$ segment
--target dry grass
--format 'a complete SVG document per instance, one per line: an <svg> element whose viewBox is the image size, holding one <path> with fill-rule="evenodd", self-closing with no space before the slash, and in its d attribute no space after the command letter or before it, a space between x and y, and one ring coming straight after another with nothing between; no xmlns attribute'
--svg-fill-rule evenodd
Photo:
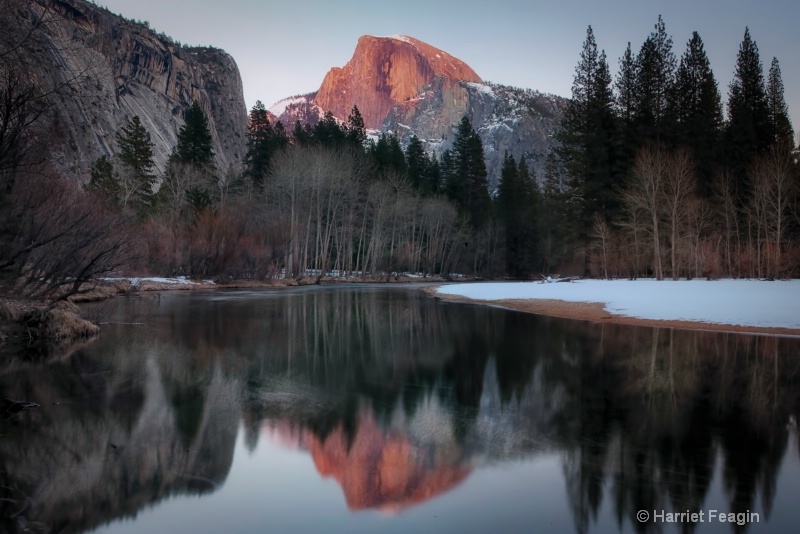
<svg viewBox="0 0 800 534"><path fill-rule="evenodd" d="M100 327L81 317L77 314L67 310L56 308L45 313L39 329L41 337L50 340L60 341L87 338L95 336L100 333Z"/></svg>
<svg viewBox="0 0 800 534"><path fill-rule="evenodd" d="M129 293L132 289L131 281L119 281L99 283L90 290L84 293L73 295L68 299L72 302L77 303L95 302L105 300L114 296Z"/></svg>
<svg viewBox="0 0 800 534"><path fill-rule="evenodd" d="M34 340L43 340L60 342L95 337L100 331L100 327L81 317L79 307L71 301L60 301L51 308L44 303L15 300L0 300L0 343L12 342L12 338Z"/></svg>

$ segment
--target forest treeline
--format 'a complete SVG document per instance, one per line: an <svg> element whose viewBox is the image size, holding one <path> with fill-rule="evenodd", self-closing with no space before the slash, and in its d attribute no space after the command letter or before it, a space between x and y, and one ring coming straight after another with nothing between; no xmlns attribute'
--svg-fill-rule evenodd
<svg viewBox="0 0 800 534"><path fill-rule="evenodd" d="M471 269L479 256L472 241L474 230L487 225L490 203L481 142L467 119L463 121L445 166L425 153L422 142L414 137L404 151L394 135L369 140L357 105L345 123L328 114L314 126L297 124L289 134L280 122L271 125L265 107L259 101L250 112L246 155L242 170L216 168L207 118L198 104L192 105L161 181L154 176L150 136L135 116L117 136L119 154L113 161L103 157L94 163L86 189L119 211L131 213L141 229L139 268L163 274L231 278L354 276L384 276L400 272L443 274ZM478 164L472 183L462 180Z"/></svg>
<svg viewBox="0 0 800 534"><path fill-rule="evenodd" d="M345 122L327 114L315 125L271 123L260 101L249 113L246 157L240 168L218 168L206 115L197 101L190 107L165 170L155 168L151 136L136 116L116 133L116 153L93 162L82 185L71 184L48 164L47 145L60 96L79 93L87 72L48 88L30 76L31 65L43 51L41 28L16 28L0 38L0 279L6 292L38 298L79 292L84 282L111 271L214 278L321 277L327 275L382 277L403 272L448 276L454 273L493 277L527 278L553 272L611 277L799 276L800 259L797 156L777 58L765 75L755 42L746 30L739 52L724 115L720 93L699 35L694 32L679 60L661 18L636 55L629 43L614 78L589 26L556 145L547 156L543 176L536 177L526 159L505 155L497 191L489 191L482 141L466 117L454 129L453 146L440 155L426 154L424 142L413 136L404 148L394 135L369 138L356 105Z"/></svg>
<svg viewBox="0 0 800 534"><path fill-rule="evenodd" d="M561 223L550 228L556 238L548 244L549 264L559 264L558 259L583 259L584 270L601 276L709 277L787 277L800 275L800 226L797 154L777 58L772 59L766 77L755 40L746 29L739 49L734 75L728 89L727 114L723 114L720 91L698 32L694 32L678 60L662 17L636 54L628 43L613 81L604 51L599 51L591 25L587 30L563 124L548 175L544 177L546 193L559 215L549 214Z"/></svg>

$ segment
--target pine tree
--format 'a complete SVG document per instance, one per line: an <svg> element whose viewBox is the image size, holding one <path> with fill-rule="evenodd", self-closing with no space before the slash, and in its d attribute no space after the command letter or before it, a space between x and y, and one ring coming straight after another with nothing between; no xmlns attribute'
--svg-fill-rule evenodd
<svg viewBox="0 0 800 534"><path fill-rule="evenodd" d="M277 121L274 127L274 132L273 145L274 151L278 151L286 148L289 144L289 138L282 122L281 121Z"/></svg>
<svg viewBox="0 0 800 534"><path fill-rule="evenodd" d="M742 206L750 196L750 187L747 176L748 169L756 157L767 152L773 143L774 138L771 132L769 110L763 75L763 69L756 43L752 39L747 28L738 53L734 78L729 86L728 107L728 122L725 133L726 160L732 175L738 200Z"/></svg>
<svg viewBox="0 0 800 534"><path fill-rule="evenodd" d="M520 277L531 273L535 265L537 217L539 199L535 183L531 175L523 156L517 166L513 157L506 153L504 158L496 201L497 209L497 217L503 227L505 250L505 266L507 274Z"/></svg>
<svg viewBox="0 0 800 534"><path fill-rule="evenodd" d="M697 171L698 193L708 199L713 191L712 185L717 169L718 147L722 124L722 111L718 87L705 52L703 43L698 33L694 32L681 59L676 76L676 80L671 101L672 111L677 127L675 140L677 145L689 147L692 151Z"/></svg>
<svg viewBox="0 0 800 534"><path fill-rule="evenodd" d="M346 130L347 134L347 139L355 146L362 150L366 139L366 130L363 118L357 106L355 104L348 118Z"/></svg>
<svg viewBox="0 0 800 534"><path fill-rule="evenodd" d="M212 146L212 137L207 118L199 104L196 100L187 112L185 124L181 128L178 135L178 142L175 153L175 157L178 161L199 166L213 165L214 152Z"/></svg>
<svg viewBox="0 0 800 534"><path fill-rule="evenodd" d="M520 264L520 272L529 275L534 271L538 262L540 222L542 198L534 170L528 167L524 155L519 161L517 173L523 189L523 196L525 200L522 224L523 255Z"/></svg>
<svg viewBox="0 0 800 534"><path fill-rule="evenodd" d="M432 193L430 181L426 179L428 170L429 161L422 143L417 136L412 135L406 150L406 159L409 181L414 188L426 194Z"/></svg>
<svg viewBox="0 0 800 534"><path fill-rule="evenodd" d="M330 111L326 111L322 119L313 128L313 133L312 138L313 142L329 147L340 146L343 141L347 138L347 134L337 120Z"/></svg>
<svg viewBox="0 0 800 534"><path fill-rule="evenodd" d="M154 145L151 140L149 132L144 128L138 116L134 116L116 135L117 142L119 149L119 160L126 169L122 172L129 172L134 191L131 200L140 211L152 206L154 202L154 196L153 189L156 179L154 172L155 164L153 159L154 155L153 150Z"/></svg>
<svg viewBox="0 0 800 534"><path fill-rule="evenodd" d="M645 41L636 59L635 123L640 141L651 140L657 142L670 142L674 126L669 112L676 65L676 61L672 48L672 39L667 35L663 18L659 16L655 29Z"/></svg>
<svg viewBox="0 0 800 534"><path fill-rule="evenodd" d="M151 140L149 132L144 128L138 116L134 116L117 134L117 143L119 147L119 157L122 163L132 168L139 177L149 183L145 184L151 188L154 177L154 170L155 164L153 160L154 155L153 150L154 145Z"/></svg>
<svg viewBox="0 0 800 534"><path fill-rule="evenodd" d="M440 191L444 193L451 199L455 197L454 191L451 191L451 187L455 182L454 176L455 172L455 163L454 163L451 150L449 149L443 151L441 156L439 165L440 183Z"/></svg>
<svg viewBox="0 0 800 534"><path fill-rule="evenodd" d="M577 244L578 232L576 226L579 222L576 216L576 207L562 171L562 167L554 151L549 151L545 165L539 215L539 228L541 260L541 272L549 273L563 261L571 259L571 252Z"/></svg>
<svg viewBox="0 0 800 534"><path fill-rule="evenodd" d="M441 193L443 188L442 185L442 174L439 162L432 153L431 156L426 165L426 170L425 179L428 184L427 189L431 194L435 195Z"/></svg>
<svg viewBox="0 0 800 534"><path fill-rule="evenodd" d="M309 129L307 123L305 128L298 119L295 123L292 134L293 141L296 145L301 146L306 146L311 143L312 134Z"/></svg>
<svg viewBox="0 0 800 534"><path fill-rule="evenodd" d="M266 108L261 101L257 101L251 110L249 117L247 139L247 150L245 158L245 173L256 187L262 187L270 167L271 157L276 147L274 141L276 135L269 121Z"/></svg>
<svg viewBox="0 0 800 534"><path fill-rule="evenodd" d="M794 131L789 117L788 110L784 97L784 88L779 64L777 58L773 58L771 66L769 71L766 91L770 126L773 143L779 149L787 153L792 151L795 146L794 141Z"/></svg>
<svg viewBox="0 0 800 534"><path fill-rule="evenodd" d="M618 120L619 131L616 141L616 151L615 166L612 171L614 176L626 176L633 162L640 140L635 127L637 94L636 77L637 79L636 58L632 51L630 42L628 42L625 52L619 61L619 68L614 85L615 89L615 114Z"/></svg>
<svg viewBox="0 0 800 534"><path fill-rule="evenodd" d="M619 70L615 82L616 96L615 100L617 114L620 118L625 126L629 126L633 123L635 110L636 96L636 61L633 55L630 42L628 42L627 47L622 57L619 61Z"/></svg>
<svg viewBox="0 0 800 534"><path fill-rule="evenodd" d="M407 167L405 155L398 139L395 135L388 136L388 163L390 168L393 169L402 175L407 175Z"/></svg>
<svg viewBox="0 0 800 534"><path fill-rule="evenodd" d="M108 157L104 155L97 159L90 168L90 181L84 185L84 189L97 193L104 198L111 206L119 207L119 178L111 162Z"/></svg>
<svg viewBox="0 0 800 534"><path fill-rule="evenodd" d="M448 195L460 207L462 214L467 217L475 229L483 228L488 221L491 214L491 201L488 191L488 182L482 143L481 139L471 126L469 119L465 115L459 125L451 150L452 168L448 174L448 182L446 186Z"/></svg>
<svg viewBox="0 0 800 534"><path fill-rule="evenodd" d="M592 28L589 26L572 86L572 99L568 102L562 121L562 129L557 138L560 143L557 153L568 173L573 196L580 199L579 231L583 239L587 240L594 216L598 212L606 221L614 220L619 204L616 187L619 158L617 146L618 134L613 107L614 103L609 70L604 52L598 52Z"/></svg>

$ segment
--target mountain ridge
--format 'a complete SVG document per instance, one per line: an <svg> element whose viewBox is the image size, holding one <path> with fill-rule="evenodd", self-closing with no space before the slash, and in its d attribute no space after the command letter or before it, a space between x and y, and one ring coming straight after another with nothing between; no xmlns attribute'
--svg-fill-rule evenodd
<svg viewBox="0 0 800 534"><path fill-rule="evenodd" d="M503 156L507 151L517 159L524 156L535 172L541 177L547 152L553 146L566 100L557 96L485 82L468 64L444 51L417 39L403 35L380 37L365 35L359 39L351 59L342 67L333 67L326 75L317 91L280 100L269 109L289 129L298 121L315 125L327 111L341 121L346 121L354 105L358 107L367 128L375 134L394 134L406 145L413 134L423 141L427 151L438 155L451 146L457 126L463 116L467 116L483 141L491 190L497 187Z"/></svg>

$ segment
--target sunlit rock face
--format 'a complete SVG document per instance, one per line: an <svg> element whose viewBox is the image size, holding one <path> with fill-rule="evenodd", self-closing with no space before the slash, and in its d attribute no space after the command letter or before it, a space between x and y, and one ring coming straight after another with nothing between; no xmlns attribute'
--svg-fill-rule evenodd
<svg viewBox="0 0 800 534"><path fill-rule="evenodd" d="M468 65L443 51L413 38L404 36L388 37L365 36L360 38L350 61L342 68L333 67L325 77L315 99L317 105L337 117L346 118L355 102L358 106L367 128L375 129L379 128L390 109L394 106L418 96L437 77L476 82L481 82L480 78Z"/></svg>
<svg viewBox="0 0 800 534"><path fill-rule="evenodd" d="M45 87L61 86L68 81L69 90L59 91L51 137L53 159L59 169L77 178L85 177L89 164L101 155L113 156L118 150L115 140L116 132L136 114L152 136L156 164L161 170L177 141L177 134L184 121L184 114L195 100L207 115L218 165L223 168L240 162L244 155L247 114L239 70L233 58L222 50L204 47L186 47L140 23L129 21L84 0L34 1L8 0L18 2L22 8L15 11L22 27L43 16L47 22L36 36L36 59L31 62L31 76Z"/></svg>
<svg viewBox="0 0 800 534"><path fill-rule="evenodd" d="M341 486L348 508L352 510L377 509L391 514L434 498L454 488L467 478L471 471L469 463L464 461L464 452L455 438L449 414L435 405L425 405L408 420L401 409L395 413L391 422L379 423L371 409L361 408L355 431L348 431L342 424L323 436L307 428L293 426L288 421L274 422L267 426L266 433L271 439L290 447L296 447L309 451L319 475L333 478Z"/></svg>
<svg viewBox="0 0 800 534"><path fill-rule="evenodd" d="M458 123L466 115L482 139L486 158L490 189L497 187L503 156L506 151L518 159L525 155L530 166L541 176L546 155L554 141L566 100L556 96L484 82L470 66L446 52L411 37L403 36L382 37L362 36L358 42L353 56L344 67L334 67L327 74L317 92L284 99L272 106L271 111L290 129L296 122L316 124L327 111L341 121L346 121L354 105L358 107L368 130L397 135L404 146L413 134L422 140L428 151L438 155L451 146Z"/></svg>

